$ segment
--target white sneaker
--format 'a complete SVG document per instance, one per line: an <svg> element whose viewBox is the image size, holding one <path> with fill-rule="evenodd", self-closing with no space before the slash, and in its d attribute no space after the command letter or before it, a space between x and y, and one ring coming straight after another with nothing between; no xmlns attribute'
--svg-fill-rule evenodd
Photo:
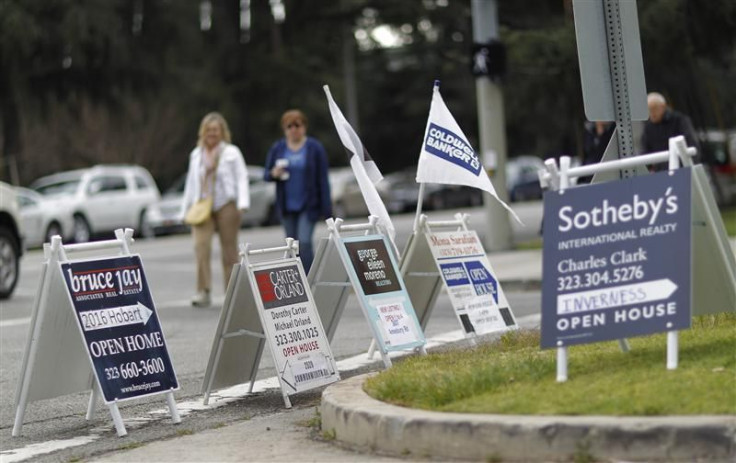
<svg viewBox="0 0 736 463"><path fill-rule="evenodd" d="M195 307L199 307L204 308L210 306L211 302L209 291L201 291L194 295L191 300L191 305Z"/></svg>

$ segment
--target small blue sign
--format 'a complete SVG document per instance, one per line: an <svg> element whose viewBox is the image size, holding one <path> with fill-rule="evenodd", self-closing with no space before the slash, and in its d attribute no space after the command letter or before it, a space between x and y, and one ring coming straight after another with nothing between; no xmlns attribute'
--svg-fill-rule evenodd
<svg viewBox="0 0 736 463"><path fill-rule="evenodd" d="M489 294L493 296L494 301L498 304L498 283L492 276L491 272L479 261L466 261L464 264L473 283L473 285L476 295L480 296Z"/></svg>
<svg viewBox="0 0 736 463"><path fill-rule="evenodd" d="M670 173L664 172L606 183L571 188L563 192L549 191L544 196L544 234L542 296L542 347L547 348L618 339L689 328L691 317L691 169L683 168Z"/></svg>
<svg viewBox="0 0 736 463"><path fill-rule="evenodd" d="M457 263L444 264L440 264L440 267L444 281L449 287L455 286L466 285L470 283L465 269L461 262L455 262Z"/></svg>
<svg viewBox="0 0 736 463"><path fill-rule="evenodd" d="M478 176L481 170L481 164L479 159L475 152L467 141L461 136L445 128L430 122L424 147L427 152L459 166Z"/></svg>

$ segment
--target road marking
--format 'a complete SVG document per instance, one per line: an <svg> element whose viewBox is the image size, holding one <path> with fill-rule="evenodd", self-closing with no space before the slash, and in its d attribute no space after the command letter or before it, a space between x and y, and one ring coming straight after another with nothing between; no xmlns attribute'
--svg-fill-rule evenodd
<svg viewBox="0 0 736 463"><path fill-rule="evenodd" d="M36 296L37 292L35 289L27 288L17 288L14 292L14 297L32 298ZM33 279L31 280L36 281L41 277L29 277L26 279Z"/></svg>
<svg viewBox="0 0 736 463"><path fill-rule="evenodd" d="M99 439L103 433L110 433L114 429L112 424L93 428L88 435L64 440L54 440L36 443L13 449L0 451L0 460L4 463L14 463L58 451L91 443ZM178 402L177 407L182 418L194 411L215 409L248 396L249 384L245 383L211 393L209 404L204 406L202 399ZM148 411L148 417L133 417L124 419L125 426L129 430L135 429L152 422L166 419L171 416L168 407ZM350 372L375 363L380 363L380 356L370 360L364 352L357 355L337 362L338 370L342 373ZM440 334L428 339L425 347L430 348L461 340L465 337L460 329ZM253 388L254 393L280 388L278 380L276 376L256 381ZM517 325L526 328L534 328L539 326L541 315L535 314L517 318ZM401 357L413 353L411 351L390 352L390 358Z"/></svg>
<svg viewBox="0 0 736 463"><path fill-rule="evenodd" d="M88 444L99 438L100 434L90 434L92 435L82 436L70 439L60 440L54 440L32 444L24 447L0 452L3 463L13 463L18 462L41 455L69 448Z"/></svg>
<svg viewBox="0 0 736 463"><path fill-rule="evenodd" d="M31 318L29 317L25 317L27 318L17 318L6 320L0 321L0 328L3 328L17 326L26 324L30 323Z"/></svg>

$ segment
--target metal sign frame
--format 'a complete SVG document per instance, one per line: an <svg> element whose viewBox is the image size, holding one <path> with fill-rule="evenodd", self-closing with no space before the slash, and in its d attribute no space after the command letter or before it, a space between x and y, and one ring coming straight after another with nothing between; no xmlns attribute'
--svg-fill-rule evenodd
<svg viewBox="0 0 736 463"><path fill-rule="evenodd" d="M119 256L131 256L130 246L133 242L133 229L116 229L115 233L116 239L91 243L63 245L60 235L54 236L50 243L44 245L44 260L37 295L34 302L33 311L16 397L16 414L12 434L15 438L20 435L26 408L29 402L89 390L91 394L85 419L90 420L94 413L98 397L102 397L99 381L94 373L94 366L82 336L75 311L72 305L61 271L60 263L69 263L68 254L112 249L119 249ZM128 435L116 400L107 404L119 437ZM172 390L157 392L164 395L174 424L181 421ZM53 309L48 306L57 304Z"/></svg>
<svg viewBox="0 0 736 463"><path fill-rule="evenodd" d="M463 229L459 231L432 232L429 227L432 223L425 221L424 232L427 249L432 256L436 269L442 273L441 279L446 289L459 322L464 329L466 337L470 336L474 342L478 335L502 332L519 328L499 280L476 232L468 229L465 223L467 216L460 216L464 223Z"/></svg>
<svg viewBox="0 0 736 463"><path fill-rule="evenodd" d="M730 246L727 234L706 174L701 164L693 165L691 157L696 155L697 151L695 147L687 147L683 135L669 139L669 150L647 154L616 161L617 165L624 165L629 168L671 160L671 153L675 153L684 167L692 167L692 204L693 294L693 315L736 311L736 259ZM609 163L587 165L571 168L569 158L561 157L559 169L554 159L545 161L545 169L538 172L540 183L543 188L560 189L561 175L560 168L565 167L568 178L573 177L589 176L597 172L605 174L616 169Z"/></svg>
<svg viewBox="0 0 736 463"><path fill-rule="evenodd" d="M226 294L203 382L204 404L208 403L212 389L241 384L244 379L248 380L251 394L266 341L268 341L286 409L291 407L290 395L326 385L339 380L340 376L332 353L301 262L298 256L298 242L287 237L285 246L252 250L249 243L241 247L241 262L235 266ZM329 380L305 387L298 387L284 378L288 364L282 365L276 351L279 347L276 338L277 334L272 333L266 317L266 309L255 273L288 266L296 268L305 292L301 302L306 302L307 313L311 309L314 320L309 319L318 332L311 340L317 340L319 347L318 352L324 355L325 369L329 371ZM283 252L281 258L255 262L251 261L252 256L264 255Z"/></svg>
<svg viewBox="0 0 736 463"><path fill-rule="evenodd" d="M447 286L439 271L439 263L434 256L428 243L429 235L438 229L445 229L469 232L467 222L469 217L467 214L457 213L454 220L438 221L430 221L424 213L420 217L418 231L413 233L401 260L401 272L423 329L426 327L439 294ZM453 303L453 308L466 337L471 343L475 345L477 335L474 330L468 330L462 319L457 307ZM492 268L488 268L492 275L496 279L499 301L506 300L505 296ZM517 327L514 316L509 307L509 311L514 322L513 326Z"/></svg>
<svg viewBox="0 0 736 463"><path fill-rule="evenodd" d="M560 157L560 166L552 159L545 161L546 169L539 172L540 184L555 190L570 188L570 178L590 175L602 171L609 171L646 164L668 161L670 170L677 169L680 165L692 168L692 179L691 188L693 229L691 237L692 243L692 315L696 315L726 311L736 311L736 261L730 248L723 224L701 165L693 166L691 157L698 153L694 147L687 147L683 136L677 136L669 139L669 150L608 162L571 168L569 156ZM668 331L667 336L667 369L676 369L678 364L678 331ZM557 382L567 381L567 347L558 347L557 352ZM624 350L628 350L628 346L623 344Z"/></svg>
<svg viewBox="0 0 736 463"><path fill-rule="evenodd" d="M179 390L179 383L167 347L166 340L144 272L142 259L138 253L114 257L82 259L57 263L66 284L68 300L75 314L75 319L84 342L86 352L93 365L93 370L105 404L126 401ZM112 284L125 285L125 271L129 279L127 289L120 285L119 294L105 294L105 298L130 299L122 292L133 292L137 304L90 310L87 306L92 305L83 300L75 302L72 274L84 276L94 272L101 276L115 276L111 271L115 269L120 280ZM128 386L110 387L121 379L138 378L141 374L154 377L147 379L149 387L154 380L160 384L152 390L135 383ZM111 363L99 359L108 348L118 350L118 354L128 354ZM157 327L160 338L153 336L146 341L142 338L135 339L132 335L151 334L150 327ZM77 297L101 296L101 292L109 292L103 289L86 295L84 290L74 291ZM109 341L114 337L119 337L127 331L125 344L121 339L122 348ZM134 280L133 271L137 260L140 270L140 283ZM102 328L107 328L102 344L96 341ZM145 353L152 355L158 355L156 359L141 358L139 353ZM90 350L90 344L96 344L99 355L94 355L94 349ZM142 289L136 295L134 285L139 283ZM110 268L114 261L118 261L119 268ZM95 264L105 266L101 269L93 268ZM123 389L132 387L127 395ZM150 363L146 360L157 360L161 362ZM123 333L114 333L109 330L123 331ZM133 333L127 327L137 328Z"/></svg>
<svg viewBox="0 0 736 463"><path fill-rule="evenodd" d="M245 271L242 261L234 265L227 288L225 298L218 322L203 380L201 391L204 396L203 403L208 405L211 391L247 382L249 386L248 393L252 393L253 388L265 344L265 335L255 305L255 299L250 284L246 284L242 275Z"/></svg>
<svg viewBox="0 0 736 463"><path fill-rule="evenodd" d="M315 253L315 257L308 276L308 281L322 322L325 327L328 339L331 343L335 333L351 291L352 285L345 269L334 241L328 236L320 239Z"/></svg>
<svg viewBox="0 0 736 463"><path fill-rule="evenodd" d="M396 251L385 235L380 234L376 226L377 216L368 216L368 223L351 225L342 225L342 219L330 219L326 221L330 233L329 238L321 240L309 277L317 301L326 303L319 306L320 316L328 322L327 332L331 340L342 313L351 287L355 291L359 304L373 335L373 343L378 344L381 338L376 322L371 318L370 311L375 309L367 307L364 293L357 275L352 267L352 263L346 247L351 242L359 242L366 238L380 238L385 245L390 264L396 271L396 277L401 293L405 293L406 289L396 259ZM426 355L425 340L422 328L412 306L410 307L409 318L415 320L420 339L408 347L401 345L391 348L383 346L379 349L384 364L388 369L392 364L388 352L413 348ZM406 302L411 305L411 301L406 293ZM341 236L345 232L349 236Z"/></svg>

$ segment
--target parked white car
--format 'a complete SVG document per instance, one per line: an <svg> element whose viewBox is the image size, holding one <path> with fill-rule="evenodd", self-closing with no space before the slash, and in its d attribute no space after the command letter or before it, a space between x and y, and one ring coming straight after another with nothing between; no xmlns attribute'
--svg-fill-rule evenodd
<svg viewBox="0 0 736 463"><path fill-rule="evenodd" d="M148 237L186 231L189 227L182 223L180 214L184 191L186 176L186 172L176 180L164 193L161 200L148 208L144 218L142 233ZM241 227L268 225L272 225L278 222L275 212L275 183L263 181L263 167L254 165L247 165L251 205L247 212L242 215Z"/></svg>
<svg viewBox="0 0 736 463"><path fill-rule="evenodd" d="M96 235L112 231L118 228L132 228L139 232L143 226L146 209L160 200L160 194L155 182L148 171L143 167L132 165L100 165L90 168L63 172L40 178L31 184L31 188L42 194L64 202L73 213L73 241L78 242L86 242Z"/></svg>
<svg viewBox="0 0 736 463"><path fill-rule="evenodd" d="M10 185L0 182L0 300L9 298L16 286L19 276L19 267L23 249L21 236L22 228L15 191Z"/></svg>
<svg viewBox="0 0 736 463"><path fill-rule="evenodd" d="M23 240L27 248L41 247L45 243L50 241L52 236L59 235L65 242L72 239L74 228L73 212L69 203L62 199L44 196L32 189L17 187L15 191L17 196L23 230Z"/></svg>

